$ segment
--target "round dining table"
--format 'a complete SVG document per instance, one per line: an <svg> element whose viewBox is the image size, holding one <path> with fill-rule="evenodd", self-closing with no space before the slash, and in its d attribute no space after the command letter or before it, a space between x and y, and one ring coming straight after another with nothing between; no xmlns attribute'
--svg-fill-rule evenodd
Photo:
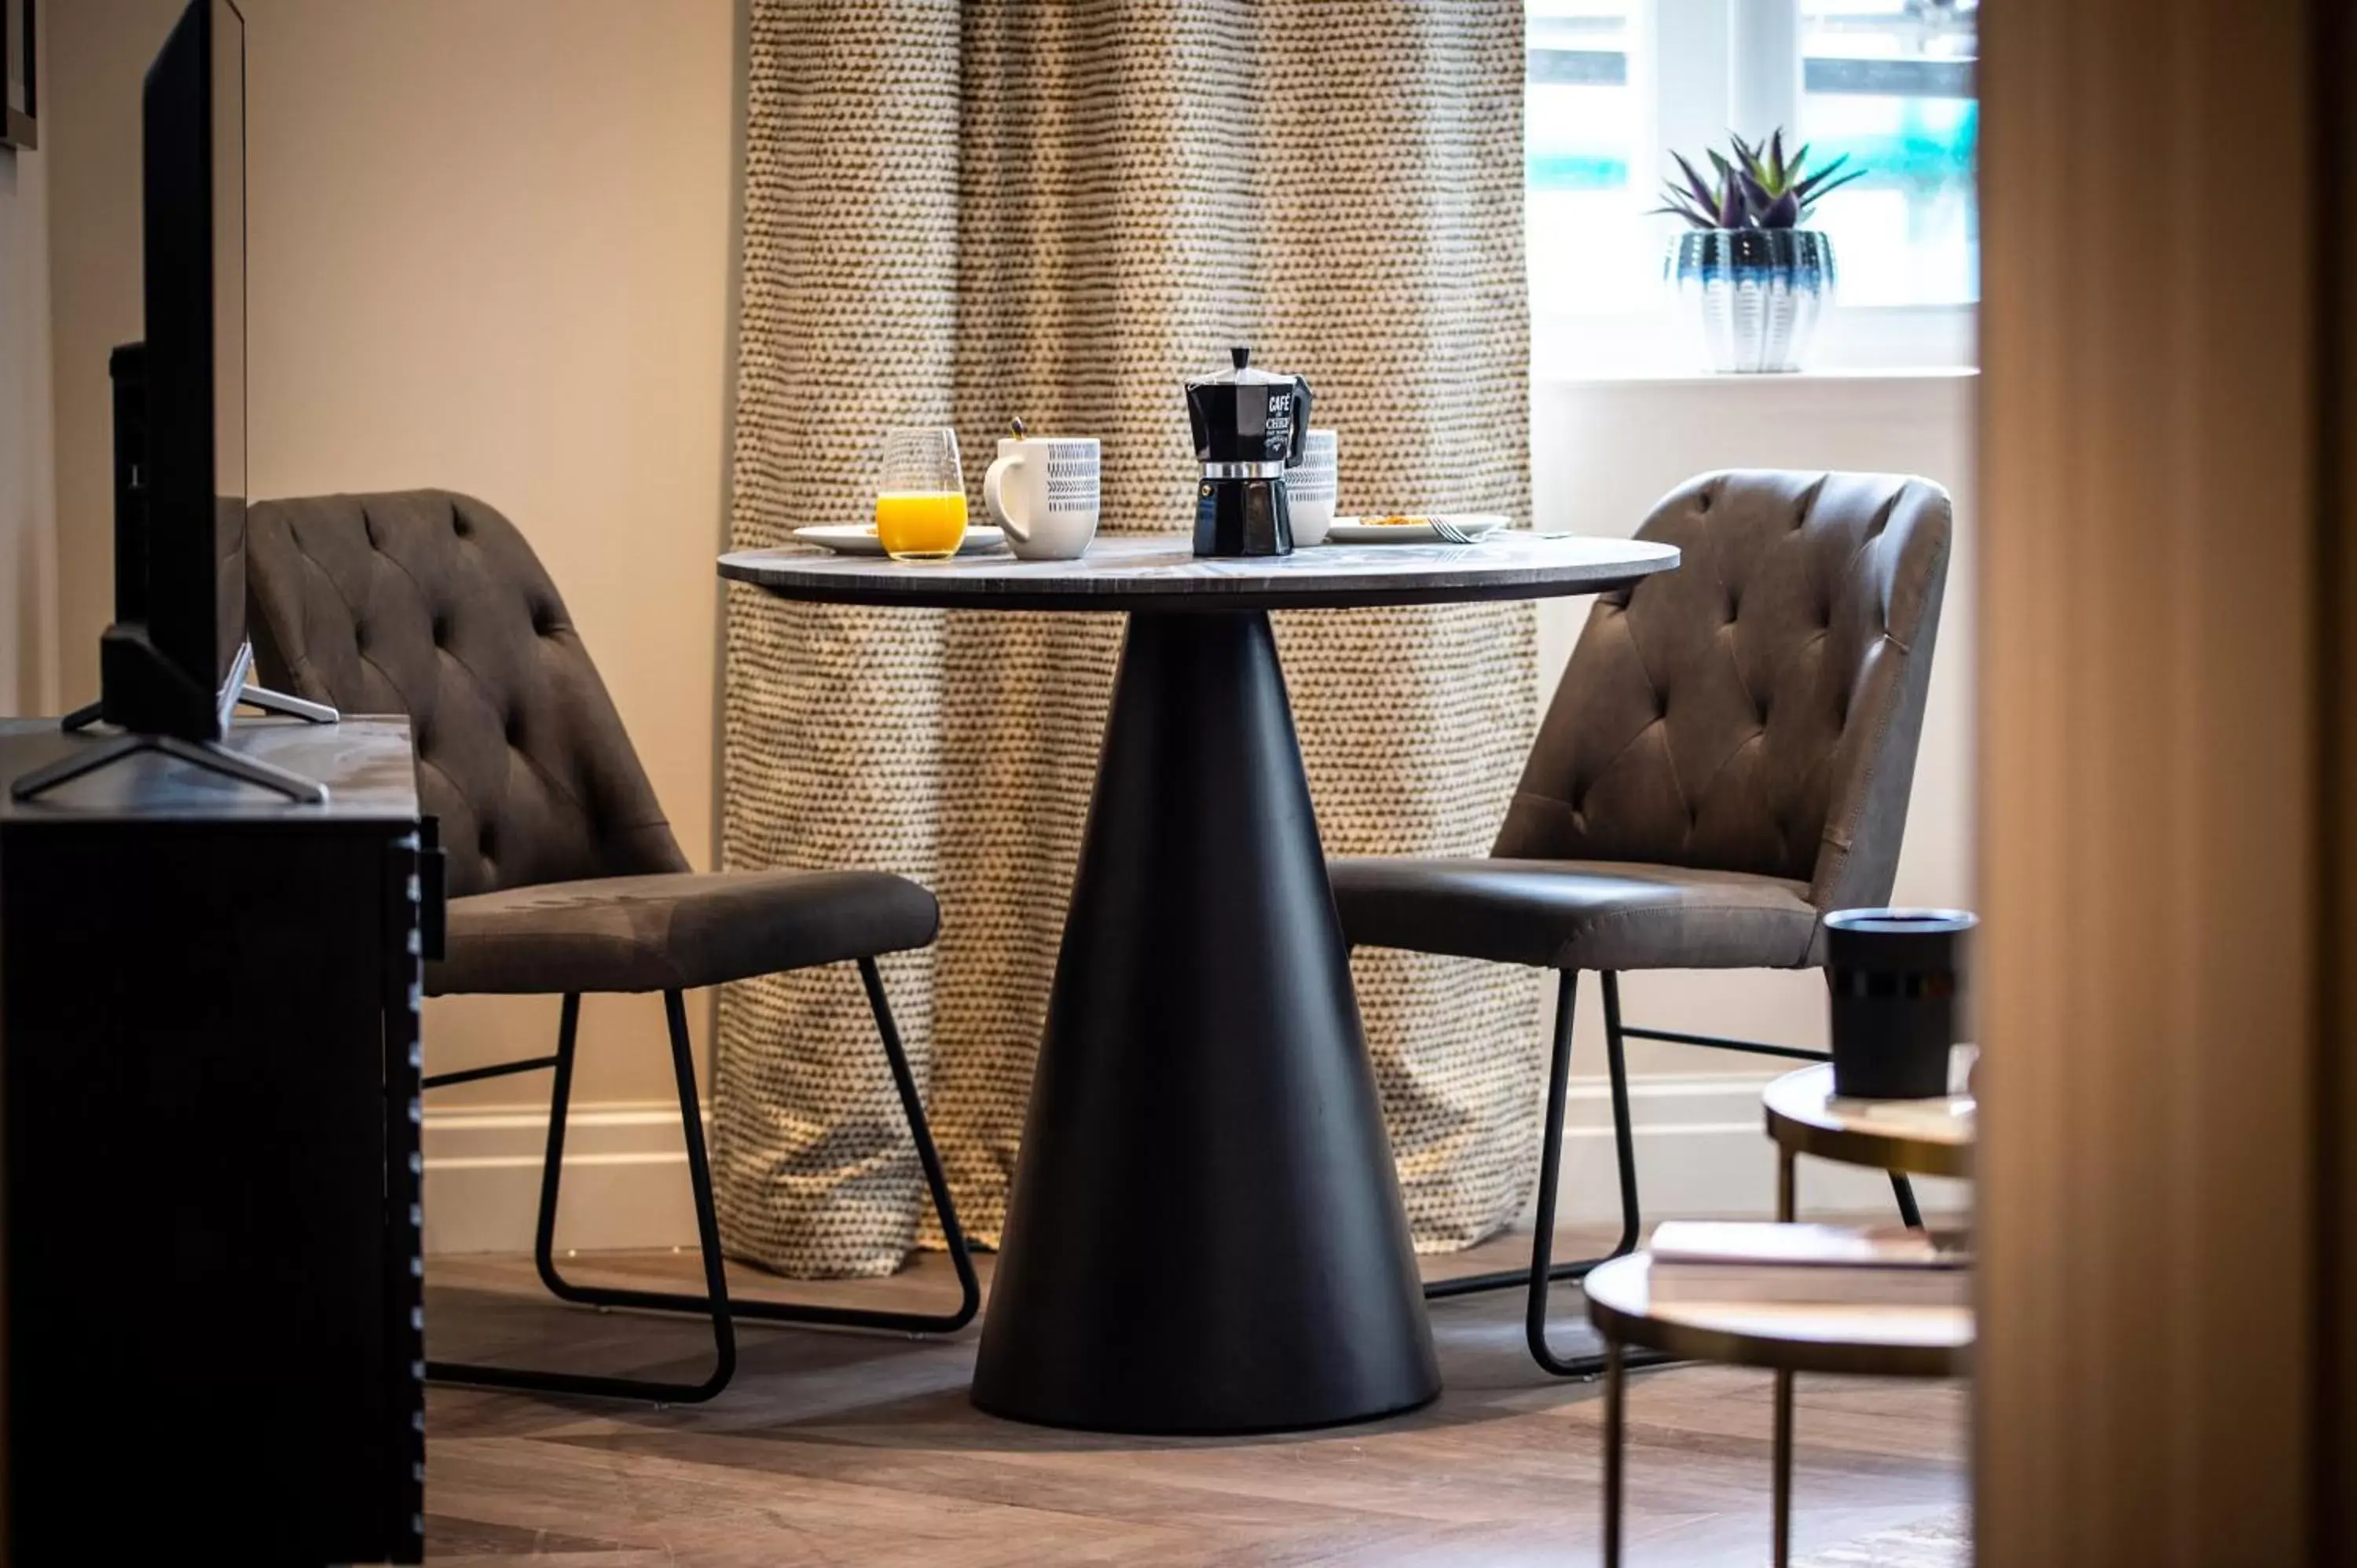
<svg viewBox="0 0 2357 1568"><path fill-rule="evenodd" d="M1474 543L1318 545L1275 558L1195 558L1185 535L1102 536L1078 560L1034 563L995 553L920 564L798 548L726 553L719 573L787 599L876 607L1119 612L1129 616L971 1388L983 1411L1028 1422L1104 1432L1210 1434L1306 1429L1382 1416L1428 1402L1441 1384L1420 1282L1267 612L1566 596L1609 591L1678 564L1675 548L1641 541L1506 531Z"/></svg>

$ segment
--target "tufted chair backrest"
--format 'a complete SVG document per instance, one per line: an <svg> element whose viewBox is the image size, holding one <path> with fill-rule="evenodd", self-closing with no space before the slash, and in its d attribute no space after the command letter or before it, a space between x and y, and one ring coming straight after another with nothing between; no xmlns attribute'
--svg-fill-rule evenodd
<svg viewBox="0 0 2357 1568"><path fill-rule="evenodd" d="M1764 875L1807 882L1819 909L1883 904L1889 897L1905 821L1950 551L1951 503L1942 488L1920 478L1743 470L1698 477L1663 499L1639 534L1680 548L1681 566L1598 599L1543 724L1492 853L1500 857L1628 861Z"/></svg>
<svg viewBox="0 0 2357 1568"><path fill-rule="evenodd" d="M554 586L514 525L485 503L447 491L425 490L254 502L248 516L248 587L257 667L264 683L357 714L403 712L413 723L423 809L439 817L452 897L555 881L688 869L633 747Z"/></svg>

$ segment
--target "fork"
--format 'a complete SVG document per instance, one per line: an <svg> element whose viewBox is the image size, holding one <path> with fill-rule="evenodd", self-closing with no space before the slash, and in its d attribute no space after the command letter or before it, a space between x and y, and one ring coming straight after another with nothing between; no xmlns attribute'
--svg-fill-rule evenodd
<svg viewBox="0 0 2357 1568"><path fill-rule="evenodd" d="M1433 516L1428 521L1429 526L1437 536L1446 542L1469 545L1477 542L1474 538L1440 516Z"/></svg>

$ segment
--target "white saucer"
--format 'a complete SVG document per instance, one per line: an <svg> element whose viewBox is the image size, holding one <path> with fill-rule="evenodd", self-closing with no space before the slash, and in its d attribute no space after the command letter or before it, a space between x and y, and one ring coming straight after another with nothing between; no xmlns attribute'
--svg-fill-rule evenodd
<svg viewBox="0 0 2357 1568"><path fill-rule="evenodd" d="M1327 542L1360 544L1455 542L1442 539L1428 523L1390 525L1369 522L1355 517L1337 517L1327 534ZM1437 514L1468 536L1477 540L1509 525L1507 517L1492 514Z"/></svg>
<svg viewBox="0 0 2357 1568"><path fill-rule="evenodd" d="M797 540L845 555L880 556L886 553L873 524L860 525L823 525L796 528L792 532ZM967 525L958 553L964 556L1004 549L1004 532L995 525Z"/></svg>

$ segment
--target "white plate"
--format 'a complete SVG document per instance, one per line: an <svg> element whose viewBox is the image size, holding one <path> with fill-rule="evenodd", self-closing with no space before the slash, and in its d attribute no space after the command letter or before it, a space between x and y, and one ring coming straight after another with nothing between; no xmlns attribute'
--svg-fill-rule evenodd
<svg viewBox="0 0 2357 1568"><path fill-rule="evenodd" d="M802 527L793 530L795 539L846 555L881 556L886 553L873 524L862 525L825 525ZM958 553L961 556L1004 549L1004 532L995 525L968 525Z"/></svg>
<svg viewBox="0 0 2357 1568"><path fill-rule="evenodd" d="M1368 522L1355 517L1336 518L1327 534L1328 543L1418 543L1447 542L1427 524L1383 524ZM1508 525L1506 517L1491 514L1437 514L1476 541Z"/></svg>

